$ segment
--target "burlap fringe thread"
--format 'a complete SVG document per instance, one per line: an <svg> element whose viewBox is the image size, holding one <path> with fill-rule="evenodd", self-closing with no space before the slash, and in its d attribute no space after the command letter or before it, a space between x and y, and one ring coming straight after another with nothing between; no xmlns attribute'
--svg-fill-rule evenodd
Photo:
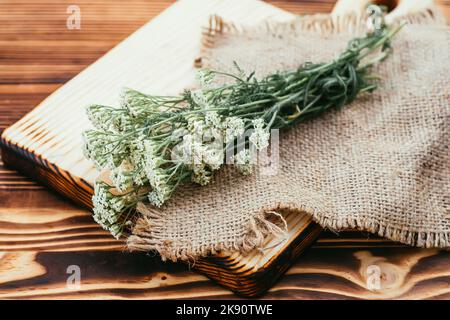
<svg viewBox="0 0 450 320"><path fill-rule="evenodd" d="M229 245L222 243L217 243L213 246L203 247L198 251L193 254L180 245L179 240L168 239L161 230L161 224L164 216L163 212L142 203L138 203L137 210L142 216L136 222L132 231L132 235L127 239L127 246L130 251L155 251L159 253L163 261L168 260L175 261L179 260L188 261L194 264L197 257L203 257L224 250L246 253L257 248L261 248L264 241L270 235L282 239L279 241L284 241L287 237L288 228L287 223L280 213L271 209L263 209L258 213L253 215L249 214L248 230L240 242Z"/></svg>
<svg viewBox="0 0 450 320"><path fill-rule="evenodd" d="M141 215L135 222L132 233L127 240L127 246L130 251L155 251L159 253L162 259L175 261L180 260L195 262L196 258L214 254L222 250L237 251L244 254L256 249L260 250L265 240L269 236L279 237L283 240L287 238L287 223L279 212L286 210L305 212L312 215L315 221L325 228L336 230L347 228L359 230L365 230L409 245L421 247L439 247L446 248L450 247L450 234L445 232L437 233L425 233L411 232L372 222L368 223L359 219L330 219L327 212L318 212L309 208L276 203L273 208L263 208L257 213L249 213L248 231L241 241L232 244L218 243L209 247L204 247L195 252L188 252L184 249L180 249L180 245L177 241L168 239L161 231L161 221L164 216L164 211L139 203L137 210ZM214 47L214 39L217 34L225 33L236 34L249 32L265 34L270 34L274 36L288 32L294 33L303 32L316 32L322 34L330 34L344 32L349 32L353 33L364 32L365 24L361 17L354 15L341 16L337 17L327 14L318 14L299 17L290 22L268 22L258 26L242 26L227 22L217 15L210 16L209 26L204 29L199 57L194 62L196 67L208 67L208 49ZM422 11L399 18L392 22L405 21L416 24L445 24L445 18L437 8L433 6Z"/></svg>

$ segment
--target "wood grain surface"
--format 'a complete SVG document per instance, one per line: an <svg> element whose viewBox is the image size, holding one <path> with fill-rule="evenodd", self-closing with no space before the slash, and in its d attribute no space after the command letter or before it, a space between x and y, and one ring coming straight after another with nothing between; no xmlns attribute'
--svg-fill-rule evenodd
<svg viewBox="0 0 450 320"><path fill-rule="evenodd" d="M124 253L122 244L113 239L93 222L88 212L70 203L31 180L3 167L0 161L0 298L140 298L147 299L170 298L238 298L204 277L189 270L189 266L160 262L158 258L143 254ZM16 121L51 93L139 27L170 5L173 1L99 1L13 0L0 2L0 20L3 26L0 30L0 130ZM314 246L307 251L264 298L338 299L383 298L450 298L450 252L410 248L371 236L357 233L346 233L339 236L325 232ZM297 13L329 12L335 1L276 1L269 1L283 9ZM66 29L67 7L70 3L79 5L82 11L82 27L79 31ZM380 290L367 290L368 266L378 265L382 273ZM68 277L67 268L72 265L80 266L81 273L81 289L72 289L65 284ZM448 13L449 1L439 1Z"/></svg>

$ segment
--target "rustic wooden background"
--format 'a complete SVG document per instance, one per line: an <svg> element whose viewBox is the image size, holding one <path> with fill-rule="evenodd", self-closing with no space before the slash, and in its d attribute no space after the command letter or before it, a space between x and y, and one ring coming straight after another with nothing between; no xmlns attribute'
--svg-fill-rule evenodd
<svg viewBox="0 0 450 320"><path fill-rule="evenodd" d="M0 298L238 298L205 277L189 270L185 264L161 263L158 258L143 254L122 253L122 244L113 239L93 222L88 212L75 206L36 183L4 167L0 159ZM139 27L171 4L170 0L70 0L1 0L0 6L0 131L20 118L47 96ZM450 252L411 248L361 233L344 233L339 236L325 231L320 239L296 263L281 280L264 298L338 299L381 298L419 298L450 299ZM295 13L329 12L335 4L333 0L298 1L288 0L270 0L274 5ZM369 291L366 287L368 265L377 265L382 271L382 290ZM81 30L66 29L67 8L71 3L81 7ZM80 289L72 289L66 286L67 268L72 265L80 266L82 284ZM450 1L441 1L440 4L449 17Z"/></svg>

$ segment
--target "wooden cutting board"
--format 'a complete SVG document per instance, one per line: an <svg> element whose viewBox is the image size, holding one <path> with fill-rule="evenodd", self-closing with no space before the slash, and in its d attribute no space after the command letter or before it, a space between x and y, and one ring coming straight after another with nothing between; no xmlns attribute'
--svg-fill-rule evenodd
<svg viewBox="0 0 450 320"><path fill-rule="evenodd" d="M31 112L4 132L1 138L2 156L4 163L37 179L85 207L91 208L92 184L97 172L82 154L81 131L89 126L84 110L85 105L95 103L116 105L120 89L125 86L148 92L163 94L174 94L193 83L195 72L193 62L198 54L201 26L205 24L210 14L218 14L228 20L254 24L266 19L285 20L291 19L292 15L269 5L255 0L181 0L144 26L45 100ZM289 212L285 215L289 225L289 240L280 244L276 239L268 239L263 253L256 251L247 256L223 253L197 262L195 268L221 284L242 295L251 296L259 295L269 288L276 280L317 236L321 230L306 214Z"/></svg>

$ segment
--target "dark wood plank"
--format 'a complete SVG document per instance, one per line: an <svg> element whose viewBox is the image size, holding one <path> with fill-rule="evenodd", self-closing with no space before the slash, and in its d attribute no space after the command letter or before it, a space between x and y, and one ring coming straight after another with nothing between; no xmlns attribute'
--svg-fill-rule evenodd
<svg viewBox="0 0 450 320"><path fill-rule="evenodd" d="M199 274L193 272L184 264L163 263L157 258L142 254L131 254L113 250L74 250L69 248L65 250L16 251L0 253L0 299L10 298L33 299L73 299L110 298L127 299L196 298L234 299L238 297ZM450 293L448 285L450 281L450 258L434 250L426 250L414 248L366 248L358 250L351 248L321 248L314 246L304 253L301 258L287 273L280 282L265 295L263 299L415 299L447 299ZM379 290L368 290L367 285L367 265L378 265L381 271L381 286ZM75 265L80 268L81 281L79 288L67 287L68 268Z"/></svg>
<svg viewBox="0 0 450 320"><path fill-rule="evenodd" d="M18 197L13 190L0 190L0 271L0 298L149 298L238 298L203 276L190 271L187 265L161 262L158 258L151 255L122 252L123 245L113 239L93 222L88 212L68 202L56 194L43 189L22 191ZM449 294L450 268L450 253L442 251L411 248L369 235L356 232L342 233L340 236L326 231L311 248L306 251L281 280L263 297L276 299L289 298L314 299L323 298L333 299L388 298L444 298ZM383 276L381 291L371 291L367 289L367 268L370 264L380 266ZM81 273L81 288L75 290L67 287L67 268L72 265L80 266Z"/></svg>

